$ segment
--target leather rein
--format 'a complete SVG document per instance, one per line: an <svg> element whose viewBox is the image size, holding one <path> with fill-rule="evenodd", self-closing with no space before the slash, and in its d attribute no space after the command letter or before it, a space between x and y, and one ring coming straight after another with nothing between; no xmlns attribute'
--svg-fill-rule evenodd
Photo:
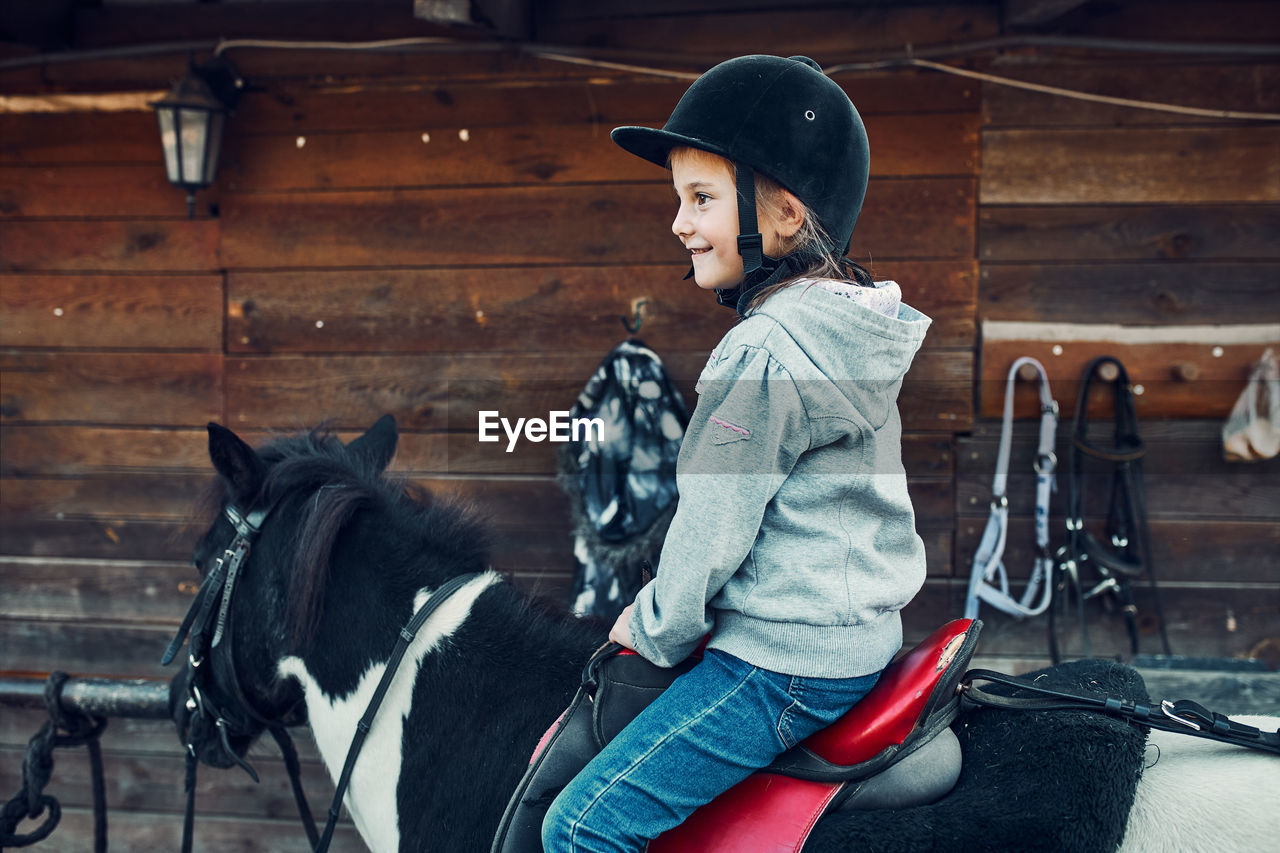
<svg viewBox="0 0 1280 853"><path fill-rule="evenodd" d="M258 713L249 702L235 672L230 626L232 597L253 543L274 508L274 504L247 514L230 504L222 511L237 533L202 583L199 592L161 660L162 666L171 663L187 640L188 696L185 707L193 715L187 727L185 791L187 798L184 820L182 852L191 853L193 839L194 803L198 759L194 735L196 718L214 727L225 755L258 783L258 774L231 746L229 737L236 732L237 712L242 712L269 731L280 747L289 776L300 818L315 853L322 853L328 849L355 763L386 693L411 642L427 619L460 588L478 575L474 573L453 577L439 586L400 631L384 672L356 729L341 772L322 833L317 833L315 823L301 786L299 761L286 726L302 724L306 720L298 710L301 701L274 720ZM205 689L211 666L211 651L221 645L226 645L228 685L238 707L220 709L211 702Z"/></svg>
<svg viewBox="0 0 1280 853"><path fill-rule="evenodd" d="M1005 710L1028 711L1086 711L1103 713L1143 727L1219 741L1280 755L1280 731L1267 731L1232 719L1190 700L1162 700L1156 705L1138 702L1107 695L1088 695L1040 687L1033 680L982 669L972 669L965 673L960 682L959 693L964 700L981 706ZM1002 687L997 693L977 686L976 682L988 682Z"/></svg>

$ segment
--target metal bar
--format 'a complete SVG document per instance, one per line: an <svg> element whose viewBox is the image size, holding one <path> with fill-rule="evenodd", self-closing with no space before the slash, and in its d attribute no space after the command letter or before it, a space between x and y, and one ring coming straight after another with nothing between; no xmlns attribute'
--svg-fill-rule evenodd
<svg viewBox="0 0 1280 853"><path fill-rule="evenodd" d="M71 678L66 682L62 694L61 705L64 711L111 717L124 717L146 719L167 719L169 715L168 701L169 695L168 682L139 679L128 680L84 678ZM0 706L35 708L44 708L46 679L7 677L0 679Z"/></svg>

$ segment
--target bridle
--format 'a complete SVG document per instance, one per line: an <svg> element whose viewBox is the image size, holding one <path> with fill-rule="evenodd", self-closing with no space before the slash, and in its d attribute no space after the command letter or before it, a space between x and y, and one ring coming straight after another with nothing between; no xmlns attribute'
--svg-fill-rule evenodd
<svg viewBox="0 0 1280 853"><path fill-rule="evenodd" d="M272 735L281 749L299 813L311 844L318 843L315 823L302 790L297 752L285 727L304 722L300 700L279 717L273 719L258 712L248 700L235 670L231 624L231 602L253 543L276 504L247 513L230 504L222 511L237 533L203 581L193 603L162 658L161 666L169 664L188 640L186 680L187 690L186 709L191 715L187 724L185 791L187 796L184 820L182 851L189 853L193 843L194 799L198 761L195 733L213 726L225 756L259 782L258 774L230 745L231 734L257 734L244 721L246 715ZM219 708L210 697L208 687L213 666L212 651L222 645L226 655L224 688L233 696L234 705Z"/></svg>
<svg viewBox="0 0 1280 853"><path fill-rule="evenodd" d="M257 734L233 729L246 715L270 733L281 749L302 823L315 853L327 851L354 767L381 703L406 652L421 626L452 594L479 575L475 573L456 576L442 583L402 628L382 676L353 736L328 814L324 832L319 834L301 786L297 753L285 727L306 722L301 699L275 719L259 713L248 700L237 675L232 654L231 602L253 543L276 504L247 513L230 504L222 511L237 533L203 581L193 603L161 660L162 666L170 663L188 640L186 709L192 713L187 728L185 789L187 794L182 851L190 853L192 847L197 756L194 734L197 719L216 728L220 745L228 758L258 782L257 772L231 747L230 734ZM221 646L225 649L226 688L233 695L235 706L219 708L210 700L207 687L212 665L211 651Z"/></svg>
<svg viewBox="0 0 1280 853"><path fill-rule="evenodd" d="M1110 355L1093 359L1084 369L1074 415L1068 469L1068 503L1065 520L1066 542L1058 551L1057 587L1064 603L1069 586L1074 593L1085 658L1091 656L1084 606L1086 600L1109 594L1116 597L1123 612L1133 655L1138 651L1138 610L1132 592L1132 580L1145 573L1148 577L1164 654L1171 654L1152 561L1142 469L1145 446L1138 432L1134 398L1129 377L1122 363ZM1109 541L1105 543L1084 528L1084 456L1107 462L1113 466L1106 529ZM1102 365L1114 365L1114 440L1109 447L1089 440L1087 410L1090 388ZM1060 659L1055 622L1055 608L1050 610L1049 643L1052 660L1057 663ZM1080 574L1091 564L1098 581L1086 590Z"/></svg>
<svg viewBox="0 0 1280 853"><path fill-rule="evenodd" d="M1002 425L988 521L975 554L966 602L965 618L976 619L981 601L1018 618L1034 616L1044 612L1051 603L1053 558L1049 550L1049 516L1051 492L1055 489L1057 458L1054 451L1059 411L1058 405L1051 395L1047 374L1042 364L1032 357L1021 357L1014 362L1008 373ZM1006 493L1012 441L1015 380L1024 366L1033 369L1038 379L1041 413L1037 453L1033 466L1037 479L1035 513L1035 531L1036 551L1031 574L1021 597L1015 600L1010 593L1007 573L1003 560L1007 540L1009 507Z"/></svg>

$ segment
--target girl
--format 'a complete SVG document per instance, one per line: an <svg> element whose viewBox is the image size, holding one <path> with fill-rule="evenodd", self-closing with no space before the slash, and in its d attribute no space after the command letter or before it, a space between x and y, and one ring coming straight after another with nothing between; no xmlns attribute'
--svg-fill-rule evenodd
<svg viewBox="0 0 1280 853"><path fill-rule="evenodd" d="M635 851L787 749L840 717L869 690L902 643L900 610L922 586L925 572L923 543L916 533L901 457L897 393L931 320L903 303L896 283L876 284L845 256L869 176L868 149L863 123L845 93L811 59L750 56L723 62L699 78L683 96L663 130L622 126L611 135L623 149L671 169L679 208L671 229L690 253L694 281L744 318L716 347L698 381L699 400L680 450L677 475L679 505L664 545L656 577L619 617L609 637L661 666L675 666L711 634L702 662L680 678L601 752L556 798L542 827L545 851Z"/></svg>

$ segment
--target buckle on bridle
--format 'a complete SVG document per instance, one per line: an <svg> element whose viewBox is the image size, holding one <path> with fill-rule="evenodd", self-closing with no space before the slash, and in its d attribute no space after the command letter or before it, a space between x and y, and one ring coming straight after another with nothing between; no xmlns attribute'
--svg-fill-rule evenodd
<svg viewBox="0 0 1280 853"><path fill-rule="evenodd" d="M269 507L242 514L237 508L229 504L224 507L224 516L232 523L240 537L250 538L259 532L262 524L273 507Z"/></svg>
<svg viewBox="0 0 1280 853"><path fill-rule="evenodd" d="M1177 714L1174 709L1174 703L1166 699L1161 700L1161 710L1168 718L1178 723L1188 727L1196 731L1202 731L1202 726Z"/></svg>
<svg viewBox="0 0 1280 853"><path fill-rule="evenodd" d="M255 783L259 783L260 779L255 769L243 758L236 753L229 740L228 728L225 719L219 715L215 721L215 727L218 733L220 743L225 754L236 765L240 767L252 778Z"/></svg>
<svg viewBox="0 0 1280 853"><path fill-rule="evenodd" d="M202 710L203 706L203 697L201 696L198 688L193 681L189 681L188 686L188 698L185 704L186 709L193 714Z"/></svg>
<svg viewBox="0 0 1280 853"><path fill-rule="evenodd" d="M1055 453L1051 450L1044 453L1039 454L1033 463L1033 468L1037 474L1050 473L1056 471L1058 461Z"/></svg>
<svg viewBox="0 0 1280 853"><path fill-rule="evenodd" d="M1085 600L1091 599L1108 592L1118 591L1119 587L1119 583L1115 577L1108 577L1101 581L1086 593L1083 596Z"/></svg>

